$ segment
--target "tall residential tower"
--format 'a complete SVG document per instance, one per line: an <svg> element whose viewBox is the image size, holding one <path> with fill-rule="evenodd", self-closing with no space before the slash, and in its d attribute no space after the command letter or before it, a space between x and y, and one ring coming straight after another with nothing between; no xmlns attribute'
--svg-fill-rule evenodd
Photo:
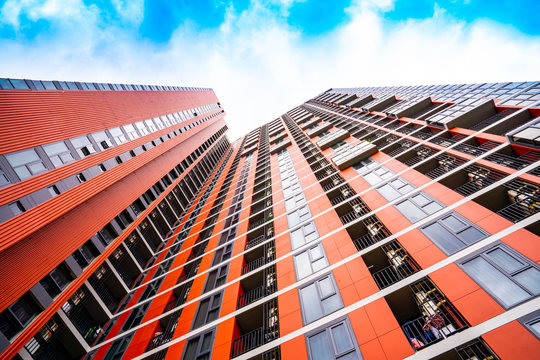
<svg viewBox="0 0 540 360"><path fill-rule="evenodd" d="M0 213L0 357L22 359L255 359L259 360L396 359L528 359L540 353L540 89L540 82L329 89L230 144L220 104L212 89L0 79Z"/></svg>

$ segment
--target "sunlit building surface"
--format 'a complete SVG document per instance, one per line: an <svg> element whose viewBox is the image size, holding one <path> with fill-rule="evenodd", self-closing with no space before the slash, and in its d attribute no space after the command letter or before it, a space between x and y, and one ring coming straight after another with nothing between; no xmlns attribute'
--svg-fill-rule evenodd
<svg viewBox="0 0 540 360"><path fill-rule="evenodd" d="M212 89L203 88L0 79L0 357L20 359L255 359L259 360L394 359L530 359L540 354L540 221L540 82L329 89L231 143L226 135L225 113Z"/></svg>

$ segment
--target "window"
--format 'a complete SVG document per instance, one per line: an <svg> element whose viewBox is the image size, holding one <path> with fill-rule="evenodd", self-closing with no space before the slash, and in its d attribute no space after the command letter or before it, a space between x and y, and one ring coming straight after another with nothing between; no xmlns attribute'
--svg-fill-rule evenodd
<svg viewBox="0 0 540 360"><path fill-rule="evenodd" d="M363 174L363 178L371 185L374 186L393 176L395 174L389 170L384 167L380 167L380 168L374 170L364 175Z"/></svg>
<svg viewBox="0 0 540 360"><path fill-rule="evenodd" d="M54 197L60 194L60 192L56 185L52 185L52 186L47 187L49 194L53 197Z"/></svg>
<svg viewBox="0 0 540 360"><path fill-rule="evenodd" d="M198 307L193 325L192 330L211 322L215 320L219 317L219 313L220 309L222 293L218 293L200 301Z"/></svg>
<svg viewBox="0 0 540 360"><path fill-rule="evenodd" d="M87 136L82 136L75 138L71 139L71 142L74 147L81 158L83 158L92 154L96 152L93 146Z"/></svg>
<svg viewBox="0 0 540 360"><path fill-rule="evenodd" d="M47 170L45 166L34 149L28 149L4 155L5 157L10 164L13 168L21 180L26 179L43 172Z"/></svg>
<svg viewBox="0 0 540 360"><path fill-rule="evenodd" d="M11 184L11 182L8 178L4 171L3 172L0 168L0 188Z"/></svg>
<svg viewBox="0 0 540 360"><path fill-rule="evenodd" d="M203 334L188 340L181 360L209 360L211 355L213 344L214 333L215 329L213 329Z"/></svg>
<svg viewBox="0 0 540 360"><path fill-rule="evenodd" d="M333 359L354 360L358 360L362 359L360 351L356 342L356 338L348 320L342 320L321 330L318 330L306 336L309 360L329 360Z"/></svg>
<svg viewBox="0 0 540 360"><path fill-rule="evenodd" d="M308 324L325 316L343 307L343 303L341 299L332 275L330 274L300 289L299 288L300 300L302 307L302 313L305 324Z"/></svg>
<svg viewBox="0 0 540 360"><path fill-rule="evenodd" d="M468 275L472 278L483 288L497 299L504 307L508 308L539 294L540 294L540 271L538 265L514 251L507 246L500 244L500 245L475 255L470 259L461 263L462 267Z"/></svg>
<svg viewBox="0 0 540 360"><path fill-rule="evenodd" d="M0 314L0 330L10 341L21 330L40 312L40 310L37 304L30 294L27 292L10 306Z"/></svg>
<svg viewBox="0 0 540 360"><path fill-rule="evenodd" d="M295 267L297 275L297 279L299 280L325 268L329 265L328 260L326 259L323 247L321 242L313 247L294 256Z"/></svg>
<svg viewBox="0 0 540 360"><path fill-rule="evenodd" d="M113 128L109 130L110 133L112 137L116 142L117 144L121 144L126 142L128 141L125 136L120 127L116 127L118 128Z"/></svg>
<svg viewBox="0 0 540 360"><path fill-rule="evenodd" d="M63 141L59 142L45 145L42 146L44 150L49 157L55 168L57 168L69 163L75 160L69 149Z"/></svg>
<svg viewBox="0 0 540 360"><path fill-rule="evenodd" d="M204 293L205 293L222 285L225 284L228 273L228 264L210 272L207 277L206 284L204 289Z"/></svg>
<svg viewBox="0 0 540 360"><path fill-rule="evenodd" d="M14 216L18 215L26 211L26 210L19 200L14 202L8 205L9 209L10 209Z"/></svg>
<svg viewBox="0 0 540 360"><path fill-rule="evenodd" d="M286 200L285 201L285 207L287 211L289 211L303 204L305 204L306 200L303 193L301 192L297 194Z"/></svg>
<svg viewBox="0 0 540 360"><path fill-rule="evenodd" d="M398 179L393 180L386 184L376 189L379 193L389 201L395 200L397 198L415 189L414 187L401 178L396 178Z"/></svg>
<svg viewBox="0 0 540 360"><path fill-rule="evenodd" d="M76 175L77 180L81 183L82 183L86 181L86 178L83 173L80 173Z"/></svg>
<svg viewBox="0 0 540 360"><path fill-rule="evenodd" d="M74 278L67 268L64 264L61 264L43 278L40 283L51 297L54 298L64 290L67 286Z"/></svg>
<svg viewBox="0 0 540 360"><path fill-rule="evenodd" d="M419 192L412 196L407 200L400 202L394 206L410 221L414 223L434 213L443 208L443 206L434 200L429 197L424 192Z"/></svg>
<svg viewBox="0 0 540 360"><path fill-rule="evenodd" d="M360 174L361 174L379 165L378 163L370 158L367 158L351 166Z"/></svg>
<svg viewBox="0 0 540 360"><path fill-rule="evenodd" d="M316 228L314 222L311 222L298 228L290 232L291 243L293 249L296 249L307 243L308 243L318 238L319 236Z"/></svg>
<svg viewBox="0 0 540 360"><path fill-rule="evenodd" d="M126 132L130 140L133 140L139 137L138 133L136 132L135 128L132 124L128 124L123 126L124 131Z"/></svg>
<svg viewBox="0 0 540 360"><path fill-rule="evenodd" d="M452 212L436 220L421 228L421 231L441 249L448 255L452 254L486 237L487 234L475 226L466 219L461 217L457 213Z"/></svg>
<svg viewBox="0 0 540 360"><path fill-rule="evenodd" d="M149 132L143 121L141 121L136 123L135 122L135 126L139 131L142 135L143 136L149 134Z"/></svg>
<svg viewBox="0 0 540 360"><path fill-rule="evenodd" d="M304 205L296 210L291 212L287 214L287 221L288 219L289 228L293 227L298 224L302 222L311 218L311 214L307 205Z"/></svg>
<svg viewBox="0 0 540 360"><path fill-rule="evenodd" d="M104 131L100 131L93 134L92 135L93 138L101 149L101 150L105 150L113 146L111 141L107 135Z"/></svg>

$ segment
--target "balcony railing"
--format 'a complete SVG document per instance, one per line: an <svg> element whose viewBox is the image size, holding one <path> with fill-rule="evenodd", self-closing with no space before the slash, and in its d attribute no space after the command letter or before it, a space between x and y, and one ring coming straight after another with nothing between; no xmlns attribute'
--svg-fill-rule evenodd
<svg viewBox="0 0 540 360"><path fill-rule="evenodd" d="M377 234L372 235L371 233L367 233L353 240L353 242L355 245L358 251L359 251L368 247L384 239L390 235L385 231L386 230L380 229Z"/></svg>
<svg viewBox="0 0 540 360"><path fill-rule="evenodd" d="M411 263L404 261L398 266L389 266L382 269L372 274L375 281L380 290L385 288L413 274L419 270Z"/></svg>
<svg viewBox="0 0 540 360"><path fill-rule="evenodd" d="M469 166L464 170L467 174L468 179L469 181L461 185L454 190L464 196L468 196L493 183L507 176L505 173L492 169L473 164L474 165Z"/></svg>
<svg viewBox="0 0 540 360"><path fill-rule="evenodd" d="M264 343L263 336L264 332L262 327L241 336L233 341L231 348L231 358L238 356L260 346Z"/></svg>
<svg viewBox="0 0 540 360"><path fill-rule="evenodd" d="M245 250L247 250L267 240L267 238L265 235L261 235L251 240L247 240L249 241L247 243L246 241Z"/></svg>
<svg viewBox="0 0 540 360"><path fill-rule="evenodd" d="M242 275L243 275L256 269L260 267L266 263L265 258L264 256L261 257L252 261L248 263L242 267Z"/></svg>
<svg viewBox="0 0 540 360"><path fill-rule="evenodd" d="M272 292L267 293L265 286L260 286L245 293L238 297L237 304L237 309L239 309L250 304L267 295Z"/></svg>

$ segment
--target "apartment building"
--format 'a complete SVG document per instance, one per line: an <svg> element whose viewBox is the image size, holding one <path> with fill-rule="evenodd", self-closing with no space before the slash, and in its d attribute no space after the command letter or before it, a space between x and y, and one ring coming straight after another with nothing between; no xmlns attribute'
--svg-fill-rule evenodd
<svg viewBox="0 0 540 360"><path fill-rule="evenodd" d="M0 357L23 359L312 359L528 359L540 353L540 251L538 247L540 195L540 82L328 89L230 144L220 103L211 89L0 79L0 105L0 176L1 264Z"/></svg>

